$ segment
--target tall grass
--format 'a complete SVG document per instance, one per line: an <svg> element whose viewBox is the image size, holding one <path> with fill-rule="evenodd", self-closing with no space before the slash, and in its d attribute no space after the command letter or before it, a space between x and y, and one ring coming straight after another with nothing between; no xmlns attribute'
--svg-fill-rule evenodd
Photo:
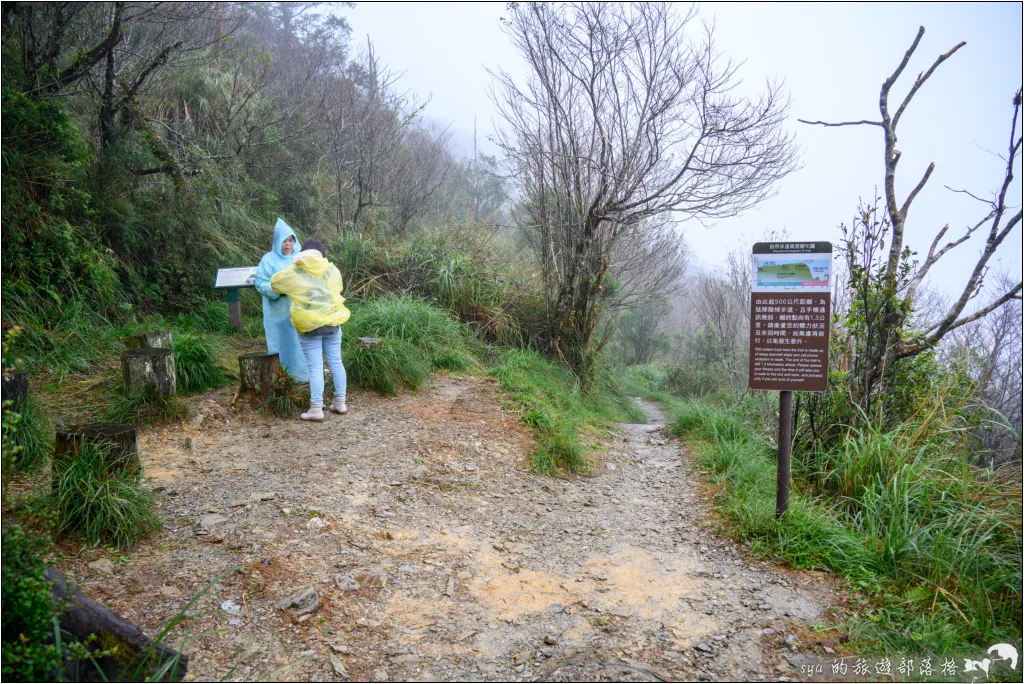
<svg viewBox="0 0 1024 684"><path fill-rule="evenodd" d="M849 430L837 448L809 460L815 467L796 464L794 490L788 513L779 521L774 518L775 452L761 436L757 398L725 406L687 401L674 412L672 426L677 435L693 437L699 462L722 487L718 503L727 523L759 551L778 556L797 567L830 569L876 597L877 610L861 617L853 626L857 635L891 650L945 654L1002 641L1015 642L1021 638L1021 495L1019 474L989 473L972 468L954 430L942 429L940 424L906 424L890 430L870 426Z"/></svg>
<svg viewBox="0 0 1024 684"><path fill-rule="evenodd" d="M111 466L106 453L94 444L84 443L74 459L54 461L54 489L46 500L56 522L58 535L79 534L89 543L95 545L106 544L122 550L129 548L144 536L159 529L160 521L153 508L155 498L153 493L139 485L136 476Z"/></svg>
<svg viewBox="0 0 1024 684"><path fill-rule="evenodd" d="M386 395L393 395L402 387L416 389L423 384L432 370L466 371L480 366L470 350L473 334L446 312L426 302L409 297L393 295L366 299L352 306L352 318L343 328L343 354L349 380L352 384L364 386ZM360 337L382 339L382 345L375 347L364 347L357 342Z"/></svg>
<svg viewBox="0 0 1024 684"><path fill-rule="evenodd" d="M583 439L585 431L612 421L643 420L643 415L620 389L613 375L599 371L590 391L584 391L577 377L565 367L528 350L512 349L502 353L500 362L489 371L519 411L521 420L533 429L537 438L537 445L531 456L533 470L547 474L561 469L578 474L588 469L587 447Z"/></svg>
<svg viewBox="0 0 1024 684"><path fill-rule="evenodd" d="M219 386L226 382L226 376L217 357L218 347L202 336L195 334L181 334L175 337L173 345L177 391L186 393L204 390Z"/></svg>
<svg viewBox="0 0 1024 684"><path fill-rule="evenodd" d="M43 413L38 399L31 396L17 412L5 406L3 410L4 433L10 435L11 466L14 470L22 472L31 472L36 470L46 462L52 449L53 435L53 428Z"/></svg>
<svg viewBox="0 0 1024 684"><path fill-rule="evenodd" d="M177 396L164 395L153 386L146 386L142 391L130 395L116 394L110 407L106 412L105 417L108 422L123 423L138 426L150 426L163 424L185 418L188 414L188 405Z"/></svg>

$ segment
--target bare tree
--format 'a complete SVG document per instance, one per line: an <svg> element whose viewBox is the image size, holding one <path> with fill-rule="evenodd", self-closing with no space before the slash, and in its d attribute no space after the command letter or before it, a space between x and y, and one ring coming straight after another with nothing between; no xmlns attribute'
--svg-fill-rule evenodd
<svg viewBox="0 0 1024 684"><path fill-rule="evenodd" d="M338 220L339 230L355 227L366 210L380 204L400 173L399 153L403 148L408 134L428 103L394 89L400 75L382 67L373 52L372 44L368 43L367 52L360 60L350 65L345 77L337 79L330 86L331 95L327 108L325 125L326 159L335 175L338 195Z"/></svg>
<svg viewBox="0 0 1024 684"><path fill-rule="evenodd" d="M880 387L885 369L895 362L933 348L951 331L982 318L1012 300L1021 298L1022 284L1018 282L999 294L988 304L965 314L968 303L982 292L989 262L1009 235L1021 223L1022 213L1007 203L1007 194L1014 179L1014 166L1021 152L1022 141L1018 127L1021 105L1021 91L1018 87L1013 99L1004 180L989 200L966 193L986 204L985 214L959 237L939 247L949 228L948 224L936 235L923 261L910 264L904 240L906 220L912 204L933 173L936 164L931 163L901 204L895 188L896 170L902 153L896 148L898 123L914 97L939 66L966 44L962 42L937 57L927 70L919 74L894 114L888 102L891 90L909 63L925 32L921 26L915 39L895 70L882 84L879 99L880 120L831 122L799 120L804 123L827 126L865 125L879 127L883 132L884 190L884 212L865 205L848 238L857 240L857 245L848 242L852 270L850 278L863 284L861 298L868 321L868 332L855 356L859 369L862 406L870 404L870 395ZM962 291L937 318L920 331L907 330L915 304L915 295L927 275L945 254L967 241L978 231L988 228L984 246ZM871 283L872 273L877 273L877 286Z"/></svg>
<svg viewBox="0 0 1024 684"><path fill-rule="evenodd" d="M536 234L535 244L545 289L548 342L552 351L585 376L592 361L592 339L600 318L606 276L620 238L669 211L700 219L730 216L768 197L775 182L793 169L793 147L782 127L787 105L778 87L769 83L760 99L752 100L735 95L737 67L716 52L710 29L694 41L686 33L694 11L680 17L666 4L514 4L505 30L528 63L530 78L520 85L506 72L496 74L492 96L507 126L497 137L521 193L520 224Z"/></svg>

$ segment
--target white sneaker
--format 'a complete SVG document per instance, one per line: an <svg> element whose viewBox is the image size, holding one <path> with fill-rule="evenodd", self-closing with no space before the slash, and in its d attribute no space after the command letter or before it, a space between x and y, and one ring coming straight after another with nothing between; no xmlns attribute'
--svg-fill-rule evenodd
<svg viewBox="0 0 1024 684"><path fill-rule="evenodd" d="M311 404L310 409L300 415L301 420L307 421L322 422L325 420L322 403L317 403L315 404Z"/></svg>
<svg viewBox="0 0 1024 684"><path fill-rule="evenodd" d="M331 411L338 414L346 414L347 412L346 402L344 397L335 397L332 404L330 408Z"/></svg>

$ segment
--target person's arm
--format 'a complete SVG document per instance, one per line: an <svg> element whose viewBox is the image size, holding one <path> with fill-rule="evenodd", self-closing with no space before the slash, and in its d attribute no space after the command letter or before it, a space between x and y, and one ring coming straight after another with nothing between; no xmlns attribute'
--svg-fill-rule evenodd
<svg viewBox="0 0 1024 684"><path fill-rule="evenodd" d="M266 259L260 261L254 281L254 285L257 291L263 296L270 300L275 300L281 296L272 289L270 281L272 276L269 265Z"/></svg>
<svg viewBox="0 0 1024 684"><path fill-rule="evenodd" d="M304 295L309 288L302 281L299 276L299 270L296 266L292 265L279 271L271 276L270 281L270 286L274 292L280 295L287 295L293 297L297 295Z"/></svg>

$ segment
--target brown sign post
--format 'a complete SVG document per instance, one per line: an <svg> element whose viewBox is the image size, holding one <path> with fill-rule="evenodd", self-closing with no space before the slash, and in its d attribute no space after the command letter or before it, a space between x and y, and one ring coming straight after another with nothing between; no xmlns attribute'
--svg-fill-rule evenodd
<svg viewBox="0 0 1024 684"><path fill-rule="evenodd" d="M832 252L830 242L776 242L755 244L753 251L750 332L749 388L780 392L776 517L781 517L788 508L791 460L792 391L824 392L827 388Z"/></svg>

